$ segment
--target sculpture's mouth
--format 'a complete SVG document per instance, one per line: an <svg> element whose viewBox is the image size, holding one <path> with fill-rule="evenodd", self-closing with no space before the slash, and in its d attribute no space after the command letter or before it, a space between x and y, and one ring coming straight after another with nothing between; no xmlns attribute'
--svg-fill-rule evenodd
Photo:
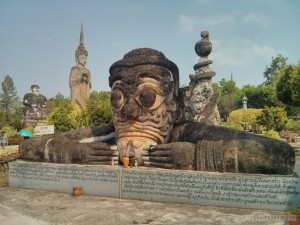
<svg viewBox="0 0 300 225"><path fill-rule="evenodd" d="M133 121L129 122L125 122L122 126L117 126L116 128L116 132L118 139L122 139L124 138L129 139L144 138L152 140L156 143L164 143L164 138L166 135L165 133L161 131L157 128L137 122L131 122Z"/></svg>

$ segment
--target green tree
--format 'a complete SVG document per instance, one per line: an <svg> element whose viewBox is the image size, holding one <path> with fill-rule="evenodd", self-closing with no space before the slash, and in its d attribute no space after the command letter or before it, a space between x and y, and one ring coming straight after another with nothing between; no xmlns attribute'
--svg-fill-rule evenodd
<svg viewBox="0 0 300 225"><path fill-rule="evenodd" d="M230 112L239 108L242 106L241 100L243 94L239 88L237 87L235 82L231 80L227 81L223 78L219 83L219 85L215 84L213 86L219 93L218 108L220 113L221 119L222 117L224 121L226 121L228 117Z"/></svg>
<svg viewBox="0 0 300 225"><path fill-rule="evenodd" d="M47 122L48 125L54 125L55 129L55 133L59 133L82 127L81 126L81 110L74 104L69 101L61 101L58 107L55 107L54 111L48 115Z"/></svg>
<svg viewBox="0 0 300 225"><path fill-rule="evenodd" d="M277 98L286 104L295 107L300 106L300 62L297 66L292 64L284 67L279 71L279 80L277 84Z"/></svg>
<svg viewBox="0 0 300 225"><path fill-rule="evenodd" d="M100 126L104 124L107 124L112 122L112 109L110 101L110 92L107 92L103 91L99 92L93 91L90 96L90 97L87 101L87 108L86 115L88 119L88 125L92 127Z"/></svg>
<svg viewBox="0 0 300 225"><path fill-rule="evenodd" d="M66 104L71 102L69 98L64 97L64 95L60 93L59 93L53 98L51 98L47 100L47 104L46 109L47 115L48 115L54 111L55 107L58 107L61 102L66 102Z"/></svg>
<svg viewBox="0 0 300 225"><path fill-rule="evenodd" d="M274 57L272 57L272 61L270 66L266 66L266 68L264 72L264 76L266 79L265 84L271 84L275 82L277 78L278 74L278 73L281 69L282 68L286 65L288 58L286 57L284 57L280 54L279 54Z"/></svg>
<svg viewBox="0 0 300 225"><path fill-rule="evenodd" d="M221 95L219 98L218 103L218 107L220 115L220 117L224 120L222 121L226 121L230 113L231 112L239 108L240 108L238 100L239 99L236 95L232 94L230 95Z"/></svg>
<svg viewBox="0 0 300 225"><path fill-rule="evenodd" d="M224 95L228 95L236 93L240 91L238 87L236 86L236 82L231 80L226 81L223 77L220 82L219 80L219 84L221 89L221 94Z"/></svg>
<svg viewBox="0 0 300 225"><path fill-rule="evenodd" d="M1 83L2 91L0 94L0 105L1 109L3 112L2 122L3 124L2 125L6 124L10 125L11 123L15 118L12 117L16 110L21 107L21 104L18 95L17 97L17 92L12 78L8 75L4 77L4 81Z"/></svg>
<svg viewBox="0 0 300 225"><path fill-rule="evenodd" d="M11 126L15 129L19 131L20 130L22 129L24 125L22 121L23 113L23 109L21 106L17 108L15 112L11 115L13 119L10 122L10 126Z"/></svg>
<svg viewBox="0 0 300 225"><path fill-rule="evenodd" d="M280 107L264 107L264 108L261 115L257 117L257 120L258 124L264 126L266 129L268 131L272 129L277 131L281 131L284 127L287 122L287 117L286 113L284 109Z"/></svg>
<svg viewBox="0 0 300 225"><path fill-rule="evenodd" d="M247 104L248 108L255 108L257 109L262 108L266 106L271 107L284 107L284 104L280 101L278 99L276 93L276 88L275 86L271 84L271 85L262 84L257 86L251 85L246 85L242 87L242 92L245 93L245 94L248 99Z"/></svg>

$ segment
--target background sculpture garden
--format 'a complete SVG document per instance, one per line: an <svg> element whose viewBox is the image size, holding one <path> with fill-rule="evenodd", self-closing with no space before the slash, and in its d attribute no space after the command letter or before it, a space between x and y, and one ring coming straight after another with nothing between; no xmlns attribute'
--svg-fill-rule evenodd
<svg viewBox="0 0 300 225"><path fill-rule="evenodd" d="M79 45L75 53L75 57L77 65L73 67L72 68L70 73L69 82L70 89L71 93L71 101L77 104L80 108L85 109L85 101L89 98L90 94L91 86L91 79L90 72L85 66L87 62L87 59L88 53L84 46L84 39L82 26L81 25L81 29Z"/></svg>
<svg viewBox="0 0 300 225"><path fill-rule="evenodd" d="M193 107L193 102L188 102L196 96L189 96L184 93L198 93L193 91L197 85L209 87L209 80L213 72L208 70L208 63L206 58L196 68L196 74L191 77L191 87L179 89L179 72L177 66L160 52L149 48L142 48L130 51L120 60L114 63L110 68L109 86L111 87L111 102L113 109L113 125L106 125L99 128L92 128L80 129L59 134L49 138L38 138L24 141L20 144L21 157L26 160L44 161L57 163L110 164L113 159L117 158L123 163L123 157L128 156L131 164L136 162L140 166L151 166L165 168L223 172L277 174L292 174L295 162L295 153L291 146L284 142L217 126L212 126L201 122L195 121L195 117L186 116L188 111L187 107L191 108L191 115L198 114L203 116L207 106L215 106L206 102L198 113L198 108ZM214 102L213 93L208 95ZM203 38L209 37L207 33L203 33ZM201 68L203 62L207 70ZM211 107L210 112L214 111L215 107Z"/></svg>
<svg viewBox="0 0 300 225"><path fill-rule="evenodd" d="M44 95L40 94L39 89L40 89L39 85L32 85L31 88L32 92L24 95L23 100L24 109L23 110L23 122L26 128L27 127L31 126L33 127L37 126L38 123L43 122L47 119L46 106L47 99Z"/></svg>

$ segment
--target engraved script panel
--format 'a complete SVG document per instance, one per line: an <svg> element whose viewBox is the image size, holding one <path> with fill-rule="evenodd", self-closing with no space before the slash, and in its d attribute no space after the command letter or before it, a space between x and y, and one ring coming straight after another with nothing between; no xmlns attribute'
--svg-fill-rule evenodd
<svg viewBox="0 0 300 225"><path fill-rule="evenodd" d="M276 210L286 210L300 205L300 198L299 194L300 188L299 178L283 176L249 175L208 173L200 172L192 172L153 170L123 170L122 187L122 198L174 202L216 206L250 208Z"/></svg>
<svg viewBox="0 0 300 225"><path fill-rule="evenodd" d="M119 197L119 171L115 169L93 166L86 166L63 164L56 164L21 162L13 162L9 164L9 186L34 189L72 193L73 187L82 187L83 191L83 194L96 195L112 197Z"/></svg>

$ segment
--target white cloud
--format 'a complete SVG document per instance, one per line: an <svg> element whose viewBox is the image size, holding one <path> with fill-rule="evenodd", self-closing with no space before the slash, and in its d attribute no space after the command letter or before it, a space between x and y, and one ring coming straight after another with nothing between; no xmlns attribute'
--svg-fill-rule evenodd
<svg viewBox="0 0 300 225"><path fill-rule="evenodd" d="M270 24L271 20L271 18L259 13L255 13L253 12L245 16L242 20L244 23L252 23L257 24L263 26L268 26Z"/></svg>
<svg viewBox="0 0 300 225"><path fill-rule="evenodd" d="M179 24L180 30L190 32L194 30L195 26L197 26L199 23L199 17L193 16L189 16L182 14L180 14L179 20Z"/></svg>
<svg viewBox="0 0 300 225"><path fill-rule="evenodd" d="M214 62L214 63L218 64L222 66L244 66L254 64L258 60L271 58L275 54L275 50L271 47L267 45L260 45L249 40L233 40L222 44L224 45L223 49L221 46L217 48L213 49L213 51L209 58L211 58Z"/></svg>
<svg viewBox="0 0 300 225"><path fill-rule="evenodd" d="M258 55L266 56L270 56L274 55L275 51L271 47L266 45L260 46L257 44L253 44L253 52Z"/></svg>
<svg viewBox="0 0 300 225"><path fill-rule="evenodd" d="M221 24L228 23L230 23L234 21L234 17L233 14L215 15L208 17L201 18L197 16L190 15L186 15L182 13L181 12L179 19L179 26L181 31L190 32L194 31L195 27L200 26L208 27L213 26L217 26Z"/></svg>
<svg viewBox="0 0 300 225"><path fill-rule="evenodd" d="M217 15L209 17L208 17L201 19L201 25L206 26L204 25L209 26L215 26L226 23L230 23L234 21L234 18L232 14L227 14L225 15Z"/></svg>

